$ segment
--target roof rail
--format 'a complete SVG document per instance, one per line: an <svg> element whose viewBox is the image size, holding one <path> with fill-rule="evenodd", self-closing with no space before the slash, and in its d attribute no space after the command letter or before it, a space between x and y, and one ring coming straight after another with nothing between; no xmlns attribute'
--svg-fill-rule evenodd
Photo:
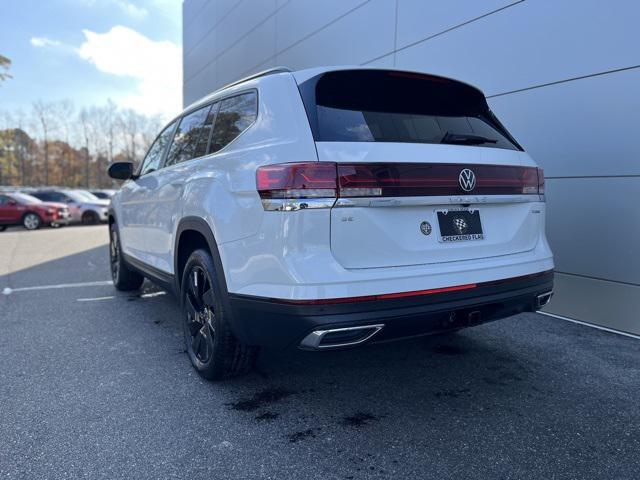
<svg viewBox="0 0 640 480"><path fill-rule="evenodd" d="M268 75L279 73L291 72L292 70L286 67L281 66L279 67L275 67L258 72L242 78L227 84L217 89L217 91L225 89L237 85L246 81Z"/></svg>
<svg viewBox="0 0 640 480"><path fill-rule="evenodd" d="M244 82L250 80L264 76L279 73L291 72L292 70L286 67L276 67L258 72L229 83L221 87L199 99L193 102L184 108L181 115L188 111L201 105L207 101L218 92ZM179 118L179 114L176 118Z"/></svg>

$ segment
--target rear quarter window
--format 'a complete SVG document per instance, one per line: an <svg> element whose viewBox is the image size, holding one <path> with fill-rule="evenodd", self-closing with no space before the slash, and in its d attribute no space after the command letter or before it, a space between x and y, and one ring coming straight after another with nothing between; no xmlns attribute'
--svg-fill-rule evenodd
<svg viewBox="0 0 640 480"><path fill-rule="evenodd" d="M226 146L254 123L257 117L257 92L249 92L222 100L215 120L210 147L209 148L209 153L217 152Z"/></svg>

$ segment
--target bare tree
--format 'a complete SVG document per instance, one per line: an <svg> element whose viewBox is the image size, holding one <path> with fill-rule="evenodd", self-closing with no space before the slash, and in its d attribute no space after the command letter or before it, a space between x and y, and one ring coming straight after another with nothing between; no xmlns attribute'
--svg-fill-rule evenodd
<svg viewBox="0 0 640 480"><path fill-rule="evenodd" d="M78 120L81 126L81 131L85 156L84 175L84 183L86 188L90 188L90 138L91 134L90 113L86 108L83 108L78 116Z"/></svg>
<svg viewBox="0 0 640 480"><path fill-rule="evenodd" d="M121 112L118 121L118 125L122 140L123 152L126 158L130 161L135 162L136 160L137 145L138 141L140 124L140 115L131 109L126 109Z"/></svg>
<svg viewBox="0 0 640 480"><path fill-rule="evenodd" d="M0 161L3 178L13 183L25 185L52 184L56 183L76 187L81 185L105 187L112 184L106 176L107 164L119 159L126 159L137 164L144 155L160 129L162 120L159 116L150 117L128 109L121 109L110 99L105 105L85 107L78 112L70 101L47 102L39 100L33 103L30 114L26 119L23 112L18 111L3 116L0 111Z"/></svg>
<svg viewBox="0 0 640 480"><path fill-rule="evenodd" d="M136 159L137 163L141 161L154 140L159 133L162 126L162 121L160 117L156 115L157 116L144 116L141 118L140 133L140 158Z"/></svg>
<svg viewBox="0 0 640 480"><path fill-rule="evenodd" d="M67 145L71 145L71 138L73 134L73 129L75 125L73 119L75 111L75 107L72 101L68 99L65 99L52 105L53 114L56 124L60 127L62 134L62 139ZM63 183L68 184L67 179L71 179L72 175L71 166L71 162L69 156L69 150L65 149L62 153L61 164L62 177Z"/></svg>
<svg viewBox="0 0 640 480"><path fill-rule="evenodd" d="M19 173L19 179L20 185L25 185L27 178L27 158L30 152L30 144L27 140L28 136L26 133L26 117L24 111L20 109L17 109L14 115L14 125L19 133L20 139L16 141L17 145L17 153Z"/></svg>
<svg viewBox="0 0 640 480"><path fill-rule="evenodd" d="M36 121L41 131L43 144L44 166L44 184L49 185L49 135L53 129L52 108L52 104L39 100L33 103L33 111L36 118Z"/></svg>

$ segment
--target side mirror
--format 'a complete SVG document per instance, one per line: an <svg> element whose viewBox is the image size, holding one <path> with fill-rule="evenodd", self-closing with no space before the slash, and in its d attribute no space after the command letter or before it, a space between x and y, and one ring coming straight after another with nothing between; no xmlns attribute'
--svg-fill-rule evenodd
<svg viewBox="0 0 640 480"><path fill-rule="evenodd" d="M7 203L9 204L7 205L13 206L17 205L17 201L13 199L9 199Z"/></svg>
<svg viewBox="0 0 640 480"><path fill-rule="evenodd" d="M108 175L112 178L118 180L127 180L133 178L133 162L113 162L108 168Z"/></svg>

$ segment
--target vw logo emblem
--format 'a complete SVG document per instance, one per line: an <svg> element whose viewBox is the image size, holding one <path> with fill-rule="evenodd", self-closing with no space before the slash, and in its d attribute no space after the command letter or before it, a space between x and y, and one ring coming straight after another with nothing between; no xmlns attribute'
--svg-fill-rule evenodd
<svg viewBox="0 0 640 480"><path fill-rule="evenodd" d="M465 168L460 172L459 177L459 182L460 186L464 191L469 192L475 188L476 184L476 178L474 173L472 170Z"/></svg>

